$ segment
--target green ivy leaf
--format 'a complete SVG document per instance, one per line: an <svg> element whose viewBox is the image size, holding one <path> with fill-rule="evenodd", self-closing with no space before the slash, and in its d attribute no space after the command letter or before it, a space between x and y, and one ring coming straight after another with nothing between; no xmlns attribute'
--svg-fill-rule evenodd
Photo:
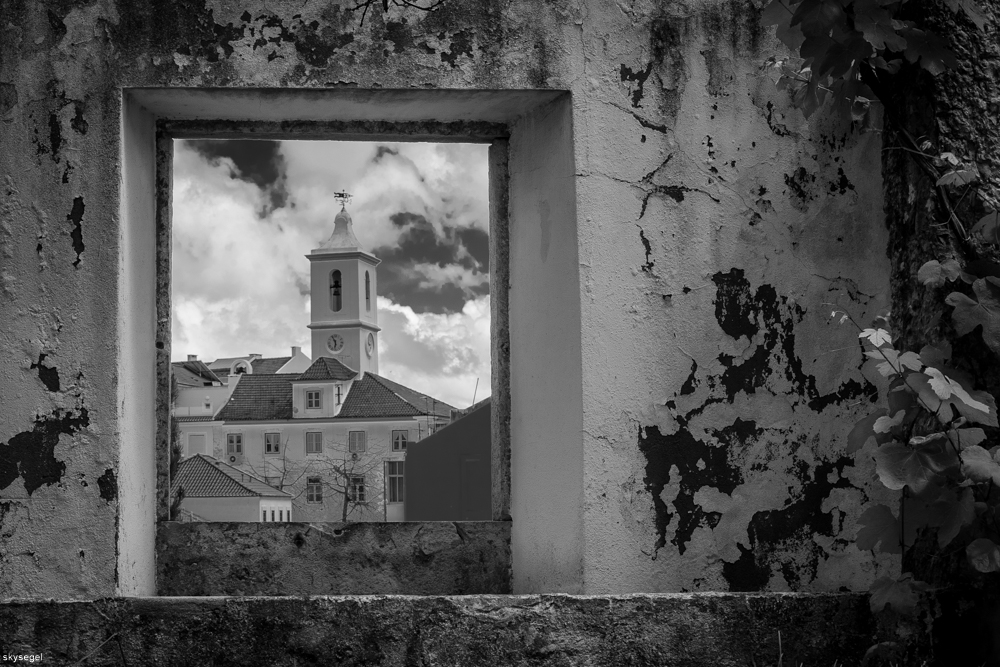
<svg viewBox="0 0 1000 667"><path fill-rule="evenodd" d="M958 262L952 258L941 263L936 260L931 260L922 265L918 271L917 276L918 281L931 288L941 287L947 282L955 280L961 276L961 268Z"/></svg>
<svg viewBox="0 0 1000 667"><path fill-rule="evenodd" d="M942 175L937 181L935 185L940 186L953 186L958 187L970 184L978 179L978 174L973 171L965 169L951 170Z"/></svg>
<svg viewBox="0 0 1000 667"><path fill-rule="evenodd" d="M950 68L957 68L959 63L953 52L947 48L946 42L937 35L915 28L906 28L902 33L907 42L907 46L904 55L910 63L920 62L920 66L935 76Z"/></svg>
<svg viewBox="0 0 1000 667"><path fill-rule="evenodd" d="M977 237L984 242L993 244L1000 243L1000 211L992 211L979 219L975 225L971 228L971 234Z"/></svg>
<svg viewBox="0 0 1000 667"><path fill-rule="evenodd" d="M891 336L888 331L880 328L876 329L872 328L866 328L859 334L859 338L867 339L870 343L876 347L879 347L884 344L891 344L892 340Z"/></svg>
<svg viewBox="0 0 1000 667"><path fill-rule="evenodd" d="M925 345L920 352L920 358L923 364L930 367L938 367L946 363L950 360L952 351L950 342L946 341L942 341L934 345Z"/></svg>
<svg viewBox="0 0 1000 667"><path fill-rule="evenodd" d="M802 0L795 10L790 24L793 26L801 24L801 28L804 34L808 36L828 33L836 25L847 22L844 11L839 0Z"/></svg>
<svg viewBox="0 0 1000 667"><path fill-rule="evenodd" d="M893 427L899 426L901 424L906 413L903 410L899 411L892 417L886 416L879 417L875 422L873 428L874 433L889 433Z"/></svg>
<svg viewBox="0 0 1000 667"><path fill-rule="evenodd" d="M926 583L913 580L912 574L906 573L896 579L889 577L882 577L874 581L869 590L871 594L870 606L873 613L878 613L888 606L901 615L911 615L915 613L918 600L918 593L928 588Z"/></svg>
<svg viewBox="0 0 1000 667"><path fill-rule="evenodd" d="M901 52L907 47L906 39L897 34L893 24L893 19L891 14L880 6L876 0L855 0L853 4L854 10L854 22L856 29L861 31L868 42L877 50L889 49L891 51Z"/></svg>
<svg viewBox="0 0 1000 667"><path fill-rule="evenodd" d="M891 490L899 490L908 485L917 494L923 493L933 481L946 471L958 465L958 460L954 453L943 446L943 439L930 440L911 446L896 442L891 442L881 446L875 454L876 471L883 484Z"/></svg>
<svg viewBox="0 0 1000 667"><path fill-rule="evenodd" d="M874 437L873 425L878 419L886 414L886 409L880 409L856 423L848 435L847 453L852 454L858 451L863 447L870 437Z"/></svg>
<svg viewBox="0 0 1000 667"><path fill-rule="evenodd" d="M940 399L948 399L953 397L961 401L971 408L987 414L990 412L990 407L985 403L978 401L972 397L960 383L944 374L940 369L932 368L928 368L924 373L930 377L930 387Z"/></svg>
<svg viewBox="0 0 1000 667"><path fill-rule="evenodd" d="M967 546L966 551L967 557L973 568L982 573L988 573L1000 571L1000 547L992 541L986 538L980 538L975 540Z"/></svg>
<svg viewBox="0 0 1000 667"><path fill-rule="evenodd" d="M1000 355L1000 279L989 276L975 281L972 286L977 299L975 300L958 292L950 293L944 302L954 307L952 318L958 334L964 335L972 331L979 325L983 326L983 339L993 352Z"/></svg>
<svg viewBox="0 0 1000 667"><path fill-rule="evenodd" d="M962 453L962 463L961 470L964 475L976 482L983 482L990 481L1000 487L1000 466L987 450L977 445L973 445L964 449Z"/></svg>
<svg viewBox="0 0 1000 667"><path fill-rule="evenodd" d="M982 428L969 428L965 429L960 429L952 432L957 436L958 443L958 447L960 451L973 446L977 445L986 439L986 435Z"/></svg>
<svg viewBox="0 0 1000 667"><path fill-rule="evenodd" d="M936 502L931 506L939 513L940 519L937 535L939 547L944 548L958 535L962 527L972 524L975 518L975 511L974 496L971 489L965 488L958 491L957 498L954 491L949 491L946 496Z"/></svg>
<svg viewBox="0 0 1000 667"><path fill-rule="evenodd" d="M857 520L861 527L857 534L856 541L857 547L862 550L874 550L880 542L879 552L897 554L902 552L900 541L900 524L889 507L879 504L867 508Z"/></svg>

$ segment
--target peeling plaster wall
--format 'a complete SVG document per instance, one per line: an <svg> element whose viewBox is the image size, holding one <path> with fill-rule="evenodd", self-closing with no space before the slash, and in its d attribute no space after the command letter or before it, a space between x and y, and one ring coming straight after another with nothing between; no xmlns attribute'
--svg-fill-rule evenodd
<svg viewBox="0 0 1000 667"><path fill-rule="evenodd" d="M843 438L873 389L860 374L860 352L854 332L827 322L832 301L864 321L887 301L877 135L858 135L829 119L804 120L770 84L758 64L778 49L747 2L450 1L429 12L372 2L363 22L353 0L166 0L0 0L0 406L0 596L78 597L151 593L151 575L133 560L152 544L152 530L129 501L154 493L143 482L152 463L119 398L131 388L121 374L135 372L117 352L129 333L121 284L123 237L119 227L121 163L121 88L130 86L440 88L552 88L572 91L580 329L562 331L580 352L582 366L580 454L572 454L583 493L577 582L559 587L587 592L864 589L879 564L850 544L861 499L871 495L870 470L843 457ZM147 545L121 551L122 539Z"/></svg>

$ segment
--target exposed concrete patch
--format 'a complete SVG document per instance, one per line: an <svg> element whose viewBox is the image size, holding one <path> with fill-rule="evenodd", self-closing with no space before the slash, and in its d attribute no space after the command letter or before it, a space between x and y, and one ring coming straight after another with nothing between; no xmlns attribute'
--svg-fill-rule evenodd
<svg viewBox="0 0 1000 667"><path fill-rule="evenodd" d="M74 198L72 210L65 218L71 223L72 227L70 234L74 250L76 253L76 258L73 263L74 267L78 268L81 261L81 256L85 249L82 231L82 224L85 207L83 196Z"/></svg>
<svg viewBox="0 0 1000 667"><path fill-rule="evenodd" d="M24 490L29 496L43 485L52 485L60 482L66 469L65 463L55 458L55 448L58 443L60 434L73 435L90 424L87 409L83 408L76 414L57 409L47 416L36 417L32 430L19 433L14 436L5 444L0 444L0 490L7 488L19 478L23 480Z"/></svg>
<svg viewBox="0 0 1000 667"><path fill-rule="evenodd" d="M242 523L188 523L160 522L157 531L157 585L160 595L284 595L401 594L420 595L510 593L510 522L467 522L318 524Z"/></svg>

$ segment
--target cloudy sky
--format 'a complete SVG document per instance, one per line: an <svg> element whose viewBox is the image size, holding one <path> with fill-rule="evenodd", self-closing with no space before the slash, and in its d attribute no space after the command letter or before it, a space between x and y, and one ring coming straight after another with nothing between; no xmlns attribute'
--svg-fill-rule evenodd
<svg viewBox="0 0 1000 667"><path fill-rule="evenodd" d="M191 353L206 361L256 352L266 357L288 356L293 345L309 354L309 264L305 256L330 235L339 205L333 193L344 189L354 196L348 207L360 244L382 260L378 268L380 344L380 374L461 408L470 405L478 377L477 401L490 393L490 326L488 282L488 195L487 146L470 144L235 141L175 141L174 150L172 286L173 316L172 358L180 361Z"/></svg>

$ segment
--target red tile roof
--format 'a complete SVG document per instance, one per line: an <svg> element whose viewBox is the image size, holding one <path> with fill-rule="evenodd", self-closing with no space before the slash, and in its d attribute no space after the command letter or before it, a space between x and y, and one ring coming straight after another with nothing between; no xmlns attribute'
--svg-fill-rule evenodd
<svg viewBox="0 0 1000 667"><path fill-rule="evenodd" d="M248 497L255 496L278 497L292 497L288 493L275 489L256 477L206 455L199 454L179 462L176 476L171 486L174 493L178 487L183 487L185 497Z"/></svg>
<svg viewBox="0 0 1000 667"><path fill-rule="evenodd" d="M292 357L279 357L277 358L264 358L253 360L251 363L254 374L276 374Z"/></svg>
<svg viewBox="0 0 1000 667"><path fill-rule="evenodd" d="M353 383L338 417L347 418L370 418L408 416L414 416L426 414L439 414L450 417L451 406L377 375L367 372L362 379Z"/></svg>
<svg viewBox="0 0 1000 667"><path fill-rule="evenodd" d="M210 415L204 416L197 416L184 415L180 416L175 416L175 419L179 422L206 422L215 421L216 417Z"/></svg>
<svg viewBox="0 0 1000 667"><path fill-rule="evenodd" d="M328 357L318 357L309 368L298 377L298 380L307 381L344 381L354 379L358 374L358 372L348 367L337 359Z"/></svg>
<svg viewBox="0 0 1000 667"><path fill-rule="evenodd" d="M299 380L326 381L349 380L358 374L335 359L321 357L303 374L242 375L227 404L216 414L215 419L228 422L247 421L289 421L293 419L292 406L292 383ZM335 419L407 417L429 414L441 417L450 417L452 406L375 374L367 373L360 379L353 382L342 408Z"/></svg>
<svg viewBox="0 0 1000 667"><path fill-rule="evenodd" d="M240 379L229 400L217 414L215 419L226 421L260 421L264 420L281 421L289 421L292 417L292 388L291 381L298 378L299 374L272 374L268 375L244 374Z"/></svg>

